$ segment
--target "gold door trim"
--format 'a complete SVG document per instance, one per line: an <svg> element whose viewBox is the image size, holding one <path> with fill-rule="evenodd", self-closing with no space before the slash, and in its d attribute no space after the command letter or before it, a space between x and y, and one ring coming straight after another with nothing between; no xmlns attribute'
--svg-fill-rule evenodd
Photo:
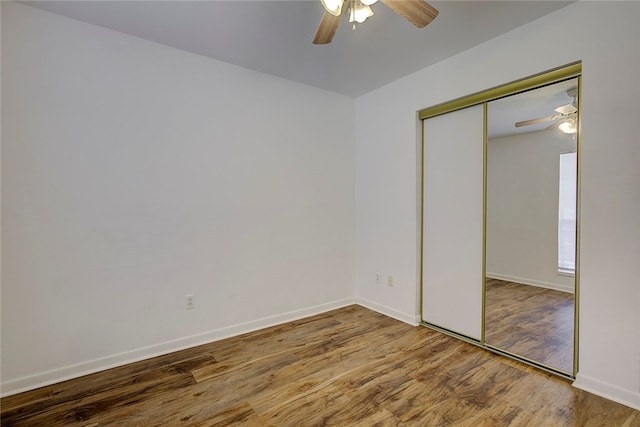
<svg viewBox="0 0 640 427"><path fill-rule="evenodd" d="M483 104L484 117L483 154L483 243L482 256L483 264L482 271L484 276L486 272L486 212L487 176L487 102L578 77L578 108L577 125L578 129L576 141L577 147L577 195L576 240L576 262L574 288L574 331L573 354L573 371L569 373L541 363L499 349L485 343L485 300L486 290L485 277L482 277L482 302L481 337L480 341L474 339L423 320L423 285L422 280L423 274L422 255L420 259L420 303L421 325L431 328L494 352L515 359L557 375L574 380L578 372L579 307L579 282L580 212L581 174L580 159L581 155L582 61L573 63L469 95L417 111L420 121L476 105ZM423 225L424 215L421 207L421 225L420 250L423 251L424 233ZM422 126L422 154L424 157L424 126ZM419 202L423 207L424 199L424 187ZM420 172L424 182L424 160Z"/></svg>
<svg viewBox="0 0 640 427"><path fill-rule="evenodd" d="M425 119L494 100L535 88L548 85L572 78L580 76L582 71L582 66L581 62L577 62L571 64L502 85L456 99L418 111L420 121Z"/></svg>

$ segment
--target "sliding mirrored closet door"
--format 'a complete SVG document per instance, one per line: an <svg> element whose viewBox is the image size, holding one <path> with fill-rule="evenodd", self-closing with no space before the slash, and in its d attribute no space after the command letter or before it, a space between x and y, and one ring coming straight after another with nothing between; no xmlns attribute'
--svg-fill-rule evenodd
<svg viewBox="0 0 640 427"><path fill-rule="evenodd" d="M573 373L574 342L576 218L578 79L574 78L489 102L487 110L486 221L485 344L566 373Z"/></svg>
<svg viewBox="0 0 640 427"><path fill-rule="evenodd" d="M577 334L579 218L579 128L581 63L570 65L431 107L418 112L423 123L421 310L422 324L563 376L574 377L577 372Z"/></svg>

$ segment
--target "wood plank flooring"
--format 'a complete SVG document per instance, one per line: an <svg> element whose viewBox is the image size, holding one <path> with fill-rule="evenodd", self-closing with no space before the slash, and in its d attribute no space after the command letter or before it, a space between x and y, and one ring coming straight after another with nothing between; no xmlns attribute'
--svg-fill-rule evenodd
<svg viewBox="0 0 640 427"><path fill-rule="evenodd" d="M572 374L573 365L574 295L569 293L490 278L486 278L486 297L485 342L496 347Z"/></svg>
<svg viewBox="0 0 640 427"><path fill-rule="evenodd" d="M297 321L155 358L4 398L0 401L2 426L214 426L235 425L258 426L443 426L640 426L640 412L574 388L566 381L424 327L413 327L364 308L354 305Z"/></svg>

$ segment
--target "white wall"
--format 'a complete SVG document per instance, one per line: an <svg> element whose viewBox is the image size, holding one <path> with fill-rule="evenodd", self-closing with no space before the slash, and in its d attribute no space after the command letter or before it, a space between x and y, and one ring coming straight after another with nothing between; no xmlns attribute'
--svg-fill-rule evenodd
<svg viewBox="0 0 640 427"><path fill-rule="evenodd" d="M6 393L276 323L354 302L354 100L71 20L19 4L2 2L2 391ZM185 310L184 296L195 293L195 310Z"/></svg>
<svg viewBox="0 0 640 427"><path fill-rule="evenodd" d="M558 208L559 186L559 154L575 151L574 135L554 131L541 131L490 139L487 146L486 266L486 276L569 292L574 292L574 277L558 274Z"/></svg>
<svg viewBox="0 0 640 427"><path fill-rule="evenodd" d="M640 4L636 2L577 2L550 15L356 99L356 293L361 300L400 318L415 319L419 312L419 269L417 247L418 236L419 152L416 111L446 101L579 60L583 60L581 235L580 322L579 372L576 385L640 409L640 244L640 142L640 86ZM375 283L375 271L391 272L397 277L394 288Z"/></svg>

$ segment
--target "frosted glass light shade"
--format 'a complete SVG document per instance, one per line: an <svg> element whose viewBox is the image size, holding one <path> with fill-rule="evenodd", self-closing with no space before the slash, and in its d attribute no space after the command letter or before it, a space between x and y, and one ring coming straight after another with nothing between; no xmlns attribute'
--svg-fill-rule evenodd
<svg viewBox="0 0 640 427"><path fill-rule="evenodd" d="M373 12L369 6L365 5L360 1L356 1L354 5L351 7L350 14L349 22L354 22L363 23L368 17L373 16Z"/></svg>
<svg viewBox="0 0 640 427"><path fill-rule="evenodd" d="M321 0L321 2L326 11L331 14L335 16L340 16L342 11L343 0Z"/></svg>
<svg viewBox="0 0 640 427"><path fill-rule="evenodd" d="M361 0L361 2L363 5L370 6L377 2L377 0Z"/></svg>
<svg viewBox="0 0 640 427"><path fill-rule="evenodd" d="M569 134L571 134L576 133L576 129L573 121L572 120L568 120L559 125L559 129L563 132Z"/></svg>

